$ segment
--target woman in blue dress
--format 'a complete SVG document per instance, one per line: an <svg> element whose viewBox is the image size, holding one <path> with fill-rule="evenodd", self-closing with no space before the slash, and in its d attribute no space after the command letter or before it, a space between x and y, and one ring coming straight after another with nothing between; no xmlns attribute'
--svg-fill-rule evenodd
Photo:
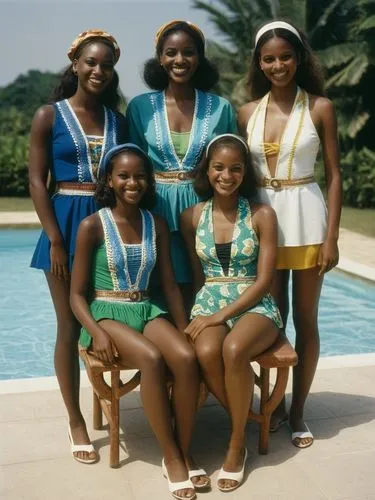
<svg viewBox="0 0 375 500"><path fill-rule="evenodd" d="M53 104L42 106L35 114L32 125L30 144L29 169L30 192L43 229L32 259L31 267L44 270L57 317L57 335L54 360L56 373L69 418L68 430L73 458L81 462L90 464L99 458L90 441L79 404L79 366L77 345L80 327L71 310L69 302L70 275L75 249L76 234L80 220L98 210L93 197L98 169L102 168L102 158L110 148L123 141L124 119L117 111L120 100L118 89L118 77L114 67L120 55L120 50L113 36L101 30L90 30L80 34L74 41L68 53L71 63L62 76L60 84L55 90ZM56 184L56 193L50 198L47 185L49 176Z"/></svg>
<svg viewBox="0 0 375 500"><path fill-rule="evenodd" d="M198 163L207 144L217 134L236 131L236 121L232 107L228 101L208 92L217 82L219 77L217 71L205 56L205 39L200 29L191 23L174 19L160 28L156 35L156 56L145 63L144 80L153 92L140 95L130 101L126 114L129 138L147 152L153 163L157 190L157 202L154 212L163 216L167 221L171 232L172 262L177 281L183 293L186 304L192 303L192 275L188 257L183 240L179 231L179 216L184 209L197 203L199 199L192 186L192 171Z"/></svg>

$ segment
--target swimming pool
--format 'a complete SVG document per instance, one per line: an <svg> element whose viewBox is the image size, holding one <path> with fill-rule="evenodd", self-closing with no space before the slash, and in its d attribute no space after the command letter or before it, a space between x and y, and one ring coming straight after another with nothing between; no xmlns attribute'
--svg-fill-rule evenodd
<svg viewBox="0 0 375 500"><path fill-rule="evenodd" d="M54 311L43 272L28 267L40 231L33 229L5 229L0 231L0 371L0 380L54 375L53 356L55 333L56 328ZM327 274L324 284L320 308L319 322L321 335L321 355L325 356L375 352L375 286L337 272ZM293 327L289 321L287 332L290 339L294 337Z"/></svg>

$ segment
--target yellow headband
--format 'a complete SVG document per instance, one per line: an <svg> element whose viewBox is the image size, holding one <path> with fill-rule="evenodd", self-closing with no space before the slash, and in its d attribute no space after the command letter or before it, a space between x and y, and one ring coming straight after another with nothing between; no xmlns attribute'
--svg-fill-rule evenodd
<svg viewBox="0 0 375 500"><path fill-rule="evenodd" d="M165 32L166 31L176 25L181 24L185 24L198 34L202 41L203 45L205 45L205 38L203 33L197 25L188 21L180 20L173 20L166 23L160 27L156 34L155 39L155 46L156 48L158 44L161 37Z"/></svg>
<svg viewBox="0 0 375 500"><path fill-rule="evenodd" d="M115 62L117 62L120 56L120 49L115 38L110 34L102 30L96 29L90 29L79 34L73 42L67 53L69 60L73 61L75 57L75 54L79 46L86 40L90 38L102 38L108 41L112 44L114 50L115 56Z"/></svg>

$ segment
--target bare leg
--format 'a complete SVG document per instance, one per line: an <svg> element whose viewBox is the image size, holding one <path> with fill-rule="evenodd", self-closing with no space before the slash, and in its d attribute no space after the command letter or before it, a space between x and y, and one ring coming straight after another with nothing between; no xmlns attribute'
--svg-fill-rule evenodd
<svg viewBox="0 0 375 500"><path fill-rule="evenodd" d="M141 371L141 393L144 409L152 429L161 447L170 480L174 482L188 480L188 472L179 448L174 439L166 382L166 368L162 354L156 345L147 337L124 325L112 320L103 320L99 323L107 332L113 341L119 353L122 362ZM194 490L187 488L176 493L189 499L194 494ZM162 330L159 335L168 334L164 329L165 325L161 324ZM173 463L173 467L169 466L169 463Z"/></svg>
<svg viewBox="0 0 375 500"><path fill-rule="evenodd" d="M227 326L219 326L205 329L197 338L194 345L196 352L202 371L205 382L210 392L214 395L224 408L228 409L228 405L224 379L224 366L222 350L223 350L223 343L228 330Z"/></svg>
<svg viewBox="0 0 375 500"><path fill-rule="evenodd" d="M57 324L57 334L54 357L55 371L59 383L60 389L69 417L69 423L74 444L89 444L90 440L87 432L86 425L79 406L79 374L78 341L80 330L80 326L73 314L69 303L70 283L59 279L49 272L45 272L56 314ZM97 458L96 452L89 453L80 451L73 454L84 460Z"/></svg>
<svg viewBox="0 0 375 500"><path fill-rule="evenodd" d="M289 284L290 270L280 270L277 271L271 287L271 294L274 298L280 311L284 327L282 331L285 335L285 331L289 313ZM270 431L274 432L279 429L280 424L287 421L288 417L286 409L285 396L282 400L274 412L271 418Z"/></svg>
<svg viewBox="0 0 375 500"><path fill-rule="evenodd" d="M225 368L225 386L232 423L232 431L226 458L223 465L224 470L228 472L238 472L242 469L245 441L245 428L252 399L254 386L254 375L250 365L250 360L254 357L263 352L275 342L278 334L278 328L271 320L259 314L249 313L241 318L234 326L224 341L223 350L223 356ZM227 488L235 486L237 481L223 479L219 481L220 487Z"/></svg>
<svg viewBox="0 0 375 500"><path fill-rule="evenodd" d="M148 323L144 331L144 335L159 349L167 365L173 376L174 381L173 388L173 399L175 418L176 436L187 467L192 470L197 468L190 456L189 451L195 418L196 414L199 391L199 378L198 365L194 350L183 335L175 329L171 323L161 318L158 318ZM198 476L194 479L194 483L199 485L207 483L207 478L202 478Z"/></svg>
<svg viewBox="0 0 375 500"><path fill-rule="evenodd" d="M306 427L303 420L304 406L314 377L319 356L320 348L319 332L317 323L318 313L318 309L323 277L318 275L319 270L318 267L301 271L293 271L293 317L296 334L296 343L295 348L299 358L299 363L293 369L293 394L289 420L293 431L305 431ZM311 438L301 439L303 445L311 443Z"/></svg>

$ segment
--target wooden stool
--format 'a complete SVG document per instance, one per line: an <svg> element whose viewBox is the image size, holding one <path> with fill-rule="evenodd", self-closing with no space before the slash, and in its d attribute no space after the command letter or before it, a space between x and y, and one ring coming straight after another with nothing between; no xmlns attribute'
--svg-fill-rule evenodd
<svg viewBox="0 0 375 500"><path fill-rule="evenodd" d="M118 467L119 463L119 436L120 408L119 401L121 397L135 389L140 383L140 373L138 370L129 381L125 383L121 382L120 373L121 370L129 370L132 368L119 364L108 365L98 359L90 352L79 346L79 354L85 365L88 376L93 388L93 429L101 429L103 425L102 413L104 413L109 425L110 447L110 467ZM108 385L104 378L104 372L111 372L111 385Z"/></svg>
<svg viewBox="0 0 375 500"><path fill-rule="evenodd" d="M125 383L121 382L120 373L121 370L132 370L129 367L119 364L108 365L99 360L90 352L80 346L79 351L80 356L84 363L88 376L93 388L93 425L94 429L101 429L103 424L102 415L104 413L109 425L110 447L110 467L114 468L119 466L119 438L120 416L120 398L134 389L140 384L140 378L141 374L138 370L129 381ZM200 388L199 405L203 405L208 393L205 385L201 383ZM110 372L111 376L111 386L104 379L104 372ZM167 381L168 388L171 392L172 381Z"/></svg>
<svg viewBox="0 0 375 500"><path fill-rule="evenodd" d="M260 454L267 454L268 450L268 446L270 423L272 414L279 404L284 396L287 384L289 372L289 368L294 366L298 363L298 358L296 353L286 337L280 333L278 338L274 344L266 351L252 360L251 361L259 364L260 368L260 375L256 377L255 383L260 389L260 404L259 413L254 413L252 408L249 413L249 420L254 420L260 424L258 450ZM276 382L270 395L270 368L276 368Z"/></svg>

